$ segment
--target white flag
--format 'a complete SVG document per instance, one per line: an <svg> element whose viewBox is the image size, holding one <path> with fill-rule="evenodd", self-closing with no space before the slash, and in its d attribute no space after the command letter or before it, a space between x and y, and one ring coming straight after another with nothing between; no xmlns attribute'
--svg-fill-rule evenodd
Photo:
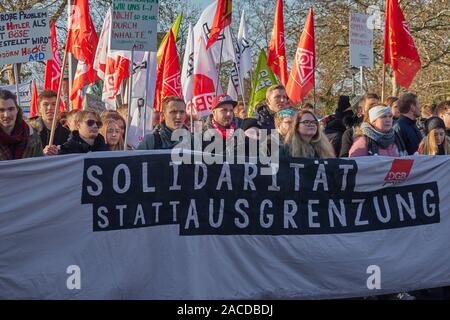
<svg viewBox="0 0 450 320"><path fill-rule="evenodd" d="M156 52L134 52L133 56L136 72L133 77L133 89L131 108L130 112L131 116L131 120L129 129L127 143L134 148L143 140L144 135L151 133L151 129L153 106L156 82L156 75L157 63ZM147 110L145 118L145 109Z"/></svg>
<svg viewBox="0 0 450 320"><path fill-rule="evenodd" d="M189 30L186 43L186 47L184 57L181 73L181 81L183 90L183 94L185 102L188 107L187 112L190 112L190 108L191 102L193 98L193 84L194 76L193 78L194 70L194 36L192 26L193 25L189 24Z"/></svg>
<svg viewBox="0 0 450 320"><path fill-rule="evenodd" d="M111 7L107 13L104 21L97 48L94 63L94 68L97 72L97 74L102 81L103 79L102 100L105 104L107 109L116 109L116 101L117 89L115 83L122 79L116 79L116 77L124 77L124 73L117 73L116 71L118 67L129 69L129 61L131 58L131 52L129 51L110 50L111 20L112 22L111 11Z"/></svg>
<svg viewBox="0 0 450 320"><path fill-rule="evenodd" d="M252 55L247 35L247 28L244 17L244 12L243 10L241 17L240 25L239 30L237 42L235 48L235 58L231 72L230 79L228 86L228 93L233 99L238 100L238 95L241 95L241 85L243 90L244 82L244 78L246 77L247 73L251 71L252 67Z"/></svg>
<svg viewBox="0 0 450 320"><path fill-rule="evenodd" d="M212 54L213 61L217 64L220 60L222 62L230 61L234 60L234 48L231 36L230 26L227 26L220 35L217 41L208 49ZM194 33L195 37L203 36L204 40L206 44L208 42L209 36L215 13L218 1L215 1L205 9L201 15L197 23L194 27ZM222 59L220 59L220 54L222 43L223 41L222 54Z"/></svg>
<svg viewBox="0 0 450 320"><path fill-rule="evenodd" d="M101 32L99 38L95 56L94 64L94 68L97 72L100 79L104 81L105 77L105 73L109 43L110 32L111 18L111 8L109 8L105 17Z"/></svg>
<svg viewBox="0 0 450 320"><path fill-rule="evenodd" d="M217 94L222 94L222 88L218 82L216 66L211 55L211 51L206 49L206 43L203 37L196 37L194 52L194 79L193 102L196 110L199 117L203 117L208 115L211 113L210 108L212 101L216 95L216 87L218 86Z"/></svg>

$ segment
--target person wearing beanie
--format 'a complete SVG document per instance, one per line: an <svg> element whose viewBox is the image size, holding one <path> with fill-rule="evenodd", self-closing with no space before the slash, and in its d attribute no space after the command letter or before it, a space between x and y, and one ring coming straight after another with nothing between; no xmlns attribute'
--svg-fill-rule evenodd
<svg viewBox="0 0 450 320"><path fill-rule="evenodd" d="M446 129L445 122L439 117L435 116L427 119L424 126L426 136L422 140L418 148L418 154L431 155L450 155L450 138L446 134Z"/></svg>
<svg viewBox="0 0 450 320"><path fill-rule="evenodd" d="M393 115L390 107L382 104L377 104L367 110L364 117L364 121L359 128L355 129L354 143L350 149L349 154L350 157L365 156L373 156L375 155L396 157L408 155L403 141L398 133L393 130Z"/></svg>
<svg viewBox="0 0 450 320"><path fill-rule="evenodd" d="M275 115L275 127L280 137L280 142L283 142L286 135L292 125L294 117L295 117L296 111L292 109L283 109L285 110L278 111Z"/></svg>

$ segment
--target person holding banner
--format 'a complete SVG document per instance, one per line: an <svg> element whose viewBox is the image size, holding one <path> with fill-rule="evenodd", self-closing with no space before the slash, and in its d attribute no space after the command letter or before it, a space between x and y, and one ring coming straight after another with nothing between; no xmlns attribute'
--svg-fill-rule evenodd
<svg viewBox="0 0 450 320"><path fill-rule="evenodd" d="M335 158L333 147L324 134L322 129L319 126L319 122L314 113L308 110L301 110L295 116L293 125L288 132L285 139L285 146L281 148L280 156L313 158Z"/></svg>
<svg viewBox="0 0 450 320"><path fill-rule="evenodd" d="M73 131L68 141L61 146L60 154L85 153L96 151L108 151L108 147L105 143L103 136L99 133L99 129L103 126L99 115L95 111L89 110L84 110L77 113L76 126L77 130Z"/></svg>
<svg viewBox="0 0 450 320"><path fill-rule="evenodd" d="M365 114L363 123L354 130L354 141L349 153L349 157L368 156L372 156L376 155L396 157L407 156L408 154L406 147L400 135L393 128L393 115L390 107L383 104L376 104L369 109Z"/></svg>
<svg viewBox="0 0 450 320"><path fill-rule="evenodd" d="M5 160L11 160L34 157L38 157L43 155L41 142L38 133L28 126L28 125L23 119L23 111L17 104L16 96L8 90L0 90L0 161Z"/></svg>
<svg viewBox="0 0 450 320"><path fill-rule="evenodd" d="M169 149L174 148L178 143L178 141L171 141L173 130L185 128L186 116L187 118L186 109L186 105L183 98L175 96L168 96L163 98L162 103L162 112L164 116L164 122L152 133L145 136L143 141L138 145L137 150Z"/></svg>
<svg viewBox="0 0 450 320"><path fill-rule="evenodd" d="M56 105L57 93L51 90L45 90L38 96L38 109L40 116L32 119L30 119L30 125L38 132L41 139L41 143L44 147L43 152L46 155L57 155L59 151L58 147L68 140L70 132L58 122L55 130L54 145L49 145L50 134Z"/></svg>

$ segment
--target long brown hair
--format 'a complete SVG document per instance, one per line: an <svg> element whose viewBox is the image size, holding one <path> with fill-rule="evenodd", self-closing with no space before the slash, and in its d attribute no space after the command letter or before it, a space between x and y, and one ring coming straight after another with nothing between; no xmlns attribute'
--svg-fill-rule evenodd
<svg viewBox="0 0 450 320"><path fill-rule="evenodd" d="M105 122L100 130L101 135L104 137L105 141L106 145L107 144L110 151L119 151L124 150L124 141L123 137L120 133L119 135L119 140L117 144L113 146L109 145L107 138L107 131L108 127L112 125L116 125L120 130L120 126L116 120L115 120L110 119Z"/></svg>
<svg viewBox="0 0 450 320"><path fill-rule="evenodd" d="M331 144L328 139L323 133L318 121L317 122L317 130L315 135L314 135L309 143L303 140L298 130L301 119L304 114L308 114L312 115L316 119L317 119L313 112L306 110L300 110L294 118L294 122L287 134L285 139L285 143L289 150L289 154L293 157L300 157L313 158L317 155L321 158L335 158L334 150Z"/></svg>

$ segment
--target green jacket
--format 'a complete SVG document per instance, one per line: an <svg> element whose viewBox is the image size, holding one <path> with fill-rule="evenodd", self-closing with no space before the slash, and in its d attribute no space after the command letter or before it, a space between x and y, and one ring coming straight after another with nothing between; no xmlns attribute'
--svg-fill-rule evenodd
<svg viewBox="0 0 450 320"><path fill-rule="evenodd" d="M35 129L30 128L30 137L29 139L22 158L26 158L37 157L43 156L43 151L41 142L39 134L34 130ZM2 153L0 153L0 161L5 160L3 157Z"/></svg>

